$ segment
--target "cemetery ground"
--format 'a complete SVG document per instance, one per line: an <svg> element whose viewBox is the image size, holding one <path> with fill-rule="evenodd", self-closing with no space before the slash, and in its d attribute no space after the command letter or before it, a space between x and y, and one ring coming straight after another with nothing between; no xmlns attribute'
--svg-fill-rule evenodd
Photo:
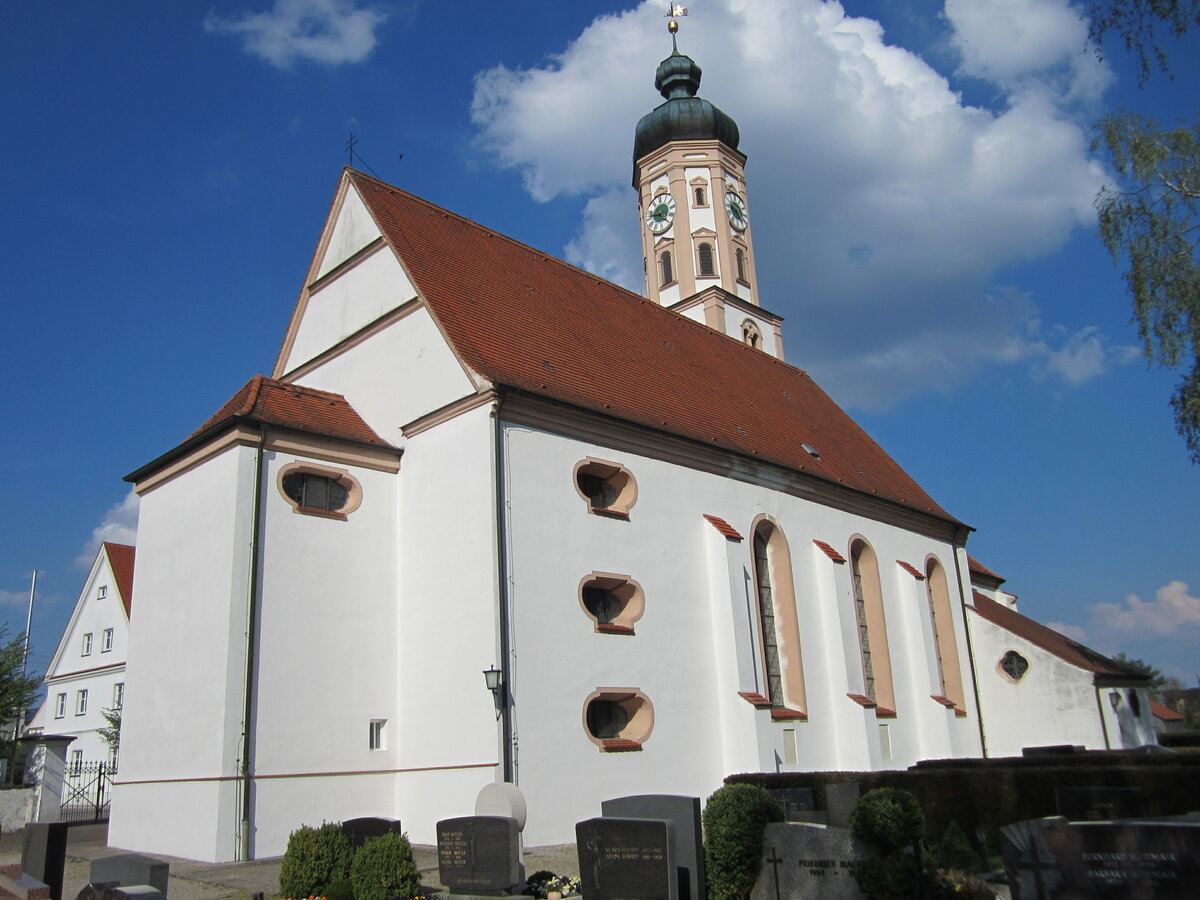
<svg viewBox="0 0 1200 900"><path fill-rule="evenodd" d="M170 863L169 900L251 900L253 893L261 891L268 900L278 897L279 876L282 857L234 863L207 863L151 854L144 854ZM63 887L63 900L73 900L87 883L92 859L124 852L107 846L107 825L72 826L68 845ZM579 875L575 844L525 848L523 859L527 873L545 869L561 874ZM420 871L423 886L440 891L444 889L438 878L438 855L436 846L413 845L414 858ZM24 831L0 834L0 864L21 862Z"/></svg>

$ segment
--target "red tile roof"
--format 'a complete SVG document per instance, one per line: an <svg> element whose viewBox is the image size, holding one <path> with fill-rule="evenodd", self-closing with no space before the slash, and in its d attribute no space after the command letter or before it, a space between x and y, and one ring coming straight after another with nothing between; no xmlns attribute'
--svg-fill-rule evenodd
<svg viewBox="0 0 1200 900"><path fill-rule="evenodd" d="M342 395L278 381L257 374L199 428L190 437L194 437L219 425L240 418L290 428L300 431L381 447L390 446L376 434L350 405Z"/></svg>
<svg viewBox="0 0 1200 900"><path fill-rule="evenodd" d="M814 476L958 524L810 379L807 373L550 256L358 172L346 172L435 317L465 363L490 381ZM821 453L817 460L801 447L808 442Z"/></svg>
<svg viewBox="0 0 1200 900"><path fill-rule="evenodd" d="M839 563L845 563L846 559L836 550L829 544L823 541L814 539L814 543L827 556L832 560Z"/></svg>
<svg viewBox="0 0 1200 900"><path fill-rule="evenodd" d="M995 580L998 583L1003 583L1005 579L985 566L980 563L974 558L968 554L969 571L975 574L979 574Z"/></svg>
<svg viewBox="0 0 1200 900"><path fill-rule="evenodd" d="M907 572L916 579L922 581L926 580L926 577L910 564L901 560L895 561Z"/></svg>
<svg viewBox="0 0 1200 900"><path fill-rule="evenodd" d="M1164 722L1174 722L1183 721L1185 717L1180 713L1161 703L1155 700L1151 700L1149 705L1153 716Z"/></svg>
<svg viewBox="0 0 1200 900"><path fill-rule="evenodd" d="M704 514L703 517L707 520L724 536L732 540L739 541L743 541L743 536L725 520L715 516Z"/></svg>
<svg viewBox="0 0 1200 900"><path fill-rule="evenodd" d="M135 564L135 547L111 542L104 542L103 547L117 583L117 588L121 596L122 603L128 619L131 612L134 568Z"/></svg>
<svg viewBox="0 0 1200 900"><path fill-rule="evenodd" d="M973 592L974 611L988 621L1022 638L1065 661L1100 677L1132 682L1149 682L1147 678L1111 659L1017 612L978 592Z"/></svg>

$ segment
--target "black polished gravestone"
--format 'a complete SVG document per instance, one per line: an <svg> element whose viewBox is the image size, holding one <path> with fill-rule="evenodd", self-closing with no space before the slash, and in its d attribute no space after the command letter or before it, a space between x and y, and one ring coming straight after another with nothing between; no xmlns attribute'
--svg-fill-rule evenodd
<svg viewBox="0 0 1200 900"><path fill-rule="evenodd" d="M385 817L361 817L343 821L341 828L350 841L352 848L360 848L367 840L390 833L403 834L401 820Z"/></svg>
<svg viewBox="0 0 1200 900"><path fill-rule="evenodd" d="M1061 816L1020 822L1001 829L1004 839L1002 854L1013 900L1075 900L1079 898L1105 900L1194 900L1200 887L1200 822L1143 820L1126 820L1095 822L1070 822Z"/></svg>
<svg viewBox="0 0 1200 900"><path fill-rule="evenodd" d="M793 822L804 822L811 821L811 816L804 814L810 814L815 811L815 798L813 788L775 788L767 787L767 793L778 803L784 814L784 821Z"/></svg>
<svg viewBox="0 0 1200 900"><path fill-rule="evenodd" d="M600 817L576 823L577 849L583 900L680 900L678 892L679 880L673 853L674 839L674 825L670 820Z"/></svg>
<svg viewBox="0 0 1200 900"><path fill-rule="evenodd" d="M437 822L439 878L451 893L502 896L521 891L523 887L520 871L519 826L516 819L496 816L467 816Z"/></svg>
<svg viewBox="0 0 1200 900"><path fill-rule="evenodd" d="M1058 815L1073 821L1093 821L1145 817L1145 796L1141 788L1075 787L1060 787L1055 790Z"/></svg>
<svg viewBox="0 0 1200 900"><path fill-rule="evenodd" d="M48 886L51 900L62 900L62 893L68 831L69 826L65 823L31 823L25 826L22 860L23 872Z"/></svg>
<svg viewBox="0 0 1200 900"><path fill-rule="evenodd" d="M673 795L636 795L603 801L601 805L602 815L607 818L670 820L673 825L673 855L678 877L678 895L681 900L703 900L707 897L701 822L701 803L699 798Z"/></svg>
<svg viewBox="0 0 1200 900"><path fill-rule="evenodd" d="M139 854L127 853L97 858L91 862L89 879L90 883L97 886L106 883L114 883L121 886L136 885L147 885L153 887L164 896L168 894L169 876L169 863L150 858Z"/></svg>

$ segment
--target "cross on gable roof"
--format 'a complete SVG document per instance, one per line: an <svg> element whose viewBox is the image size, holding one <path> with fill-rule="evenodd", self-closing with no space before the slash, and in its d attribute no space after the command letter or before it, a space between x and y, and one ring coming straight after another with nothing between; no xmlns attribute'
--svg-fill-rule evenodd
<svg viewBox="0 0 1200 900"><path fill-rule="evenodd" d="M465 364L489 381L814 476L955 524L959 524L801 370L584 271L359 172L347 169L343 175L355 188L435 318ZM818 449L819 460L801 447L806 443Z"/></svg>

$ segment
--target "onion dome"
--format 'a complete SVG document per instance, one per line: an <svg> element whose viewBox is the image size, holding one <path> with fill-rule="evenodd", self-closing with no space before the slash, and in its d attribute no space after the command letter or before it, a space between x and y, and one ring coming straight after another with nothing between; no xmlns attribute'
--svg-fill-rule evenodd
<svg viewBox="0 0 1200 900"><path fill-rule="evenodd" d="M739 141L739 130L734 120L710 102L696 96L702 73L700 66L688 56L681 54L675 45L672 55L662 61L656 71L655 86L667 100L640 120L635 131L634 162L671 141L717 139L736 151Z"/></svg>

